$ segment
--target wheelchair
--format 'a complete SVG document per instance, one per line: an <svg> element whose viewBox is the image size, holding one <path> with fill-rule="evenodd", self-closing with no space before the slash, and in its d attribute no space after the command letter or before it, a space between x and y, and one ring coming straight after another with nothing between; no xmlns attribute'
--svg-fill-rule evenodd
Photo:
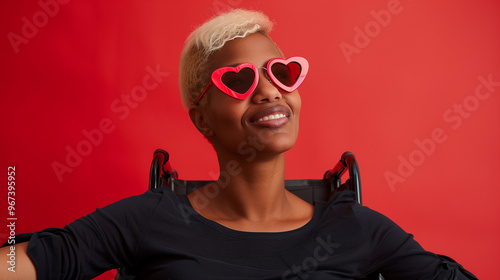
<svg viewBox="0 0 500 280"><path fill-rule="evenodd" d="M316 201L326 201L332 195L342 190L353 190L356 194L357 203L362 204L361 191L361 185L358 165L353 153L349 152L344 152L338 162L331 170L327 170L324 174L323 179L311 180L285 180L285 188L307 202L312 204ZM184 180L178 179L178 175L177 171L173 169L169 162L169 154L161 149L157 149L154 153L150 170L149 185L150 190L166 186L170 187L177 195L186 195L208 184L213 181L201 181ZM345 183L341 183L341 177L348 170L349 178Z"/></svg>
<svg viewBox="0 0 500 280"><path fill-rule="evenodd" d="M358 164L353 153L347 151L342 154L340 159L333 168L326 171L321 179L291 180L285 180L285 188L305 201L312 204L316 201L327 201L332 195L343 190L350 190L355 192L357 203L362 204L361 184ZM149 189L151 190L166 186L170 188L176 195L186 195L212 182L207 180L184 180L180 179L177 171L173 169L169 161L169 154L165 151L161 149L157 149L153 155L153 159L151 164L149 180ZM133 272L126 268L120 268L114 280L135 280ZM384 278L377 273L365 278L365 280L381 280ZM349 178L342 183L342 177L347 172Z"/></svg>

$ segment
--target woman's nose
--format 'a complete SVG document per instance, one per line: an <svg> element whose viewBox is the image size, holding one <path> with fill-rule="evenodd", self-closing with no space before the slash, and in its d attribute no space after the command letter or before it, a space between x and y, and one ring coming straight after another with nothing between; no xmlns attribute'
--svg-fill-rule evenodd
<svg viewBox="0 0 500 280"><path fill-rule="evenodd" d="M274 85L268 76L265 68L259 68L259 80L252 97L253 102L257 103L266 102L272 102L280 100L282 97L281 93L278 88Z"/></svg>

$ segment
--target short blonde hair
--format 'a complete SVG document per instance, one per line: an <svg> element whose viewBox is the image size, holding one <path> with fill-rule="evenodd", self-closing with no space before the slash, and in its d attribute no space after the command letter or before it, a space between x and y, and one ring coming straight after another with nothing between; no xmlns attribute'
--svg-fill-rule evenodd
<svg viewBox="0 0 500 280"><path fill-rule="evenodd" d="M217 16L206 22L191 33L187 39L183 50L181 54L179 70L179 82L182 104L187 108L194 104L197 99L209 82L210 78L208 59L212 53L222 48L226 42L230 41L236 38L243 38L253 33L260 32L267 36L272 29L273 24L266 15L260 12L240 9L236 9Z"/></svg>

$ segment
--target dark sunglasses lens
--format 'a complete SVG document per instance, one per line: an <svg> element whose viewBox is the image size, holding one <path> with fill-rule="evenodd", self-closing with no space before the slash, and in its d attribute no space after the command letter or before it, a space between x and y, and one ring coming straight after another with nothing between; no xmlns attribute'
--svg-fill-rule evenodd
<svg viewBox="0 0 500 280"><path fill-rule="evenodd" d="M292 86L297 80L299 76L301 71L301 67L299 63L295 62L291 62L287 65L280 63L276 63L272 65L271 70L272 73L275 77L277 79L283 84L286 86Z"/></svg>
<svg viewBox="0 0 500 280"><path fill-rule="evenodd" d="M232 72L227 72L222 75L221 80L226 86L237 93L242 94L246 93L250 88L253 84L255 75L254 71L250 68L242 68L238 73Z"/></svg>

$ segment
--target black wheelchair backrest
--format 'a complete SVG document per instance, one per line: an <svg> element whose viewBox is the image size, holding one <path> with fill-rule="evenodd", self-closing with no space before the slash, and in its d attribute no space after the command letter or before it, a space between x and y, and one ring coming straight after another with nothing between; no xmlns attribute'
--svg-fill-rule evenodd
<svg viewBox="0 0 500 280"><path fill-rule="evenodd" d="M344 190L351 190L355 192L358 203L362 204L361 184L358 164L353 153L349 152L344 152L339 160L332 169L326 171L321 179L289 180L285 180L285 188L304 200L312 204L315 201L326 201L330 196L339 191ZM157 149L154 153L150 171L149 188L154 189L164 186L169 186L177 195L185 195L212 182L207 180L180 180L177 171L173 169L169 161L169 154L165 151L161 149ZM342 184L342 175L348 170L349 178Z"/></svg>

